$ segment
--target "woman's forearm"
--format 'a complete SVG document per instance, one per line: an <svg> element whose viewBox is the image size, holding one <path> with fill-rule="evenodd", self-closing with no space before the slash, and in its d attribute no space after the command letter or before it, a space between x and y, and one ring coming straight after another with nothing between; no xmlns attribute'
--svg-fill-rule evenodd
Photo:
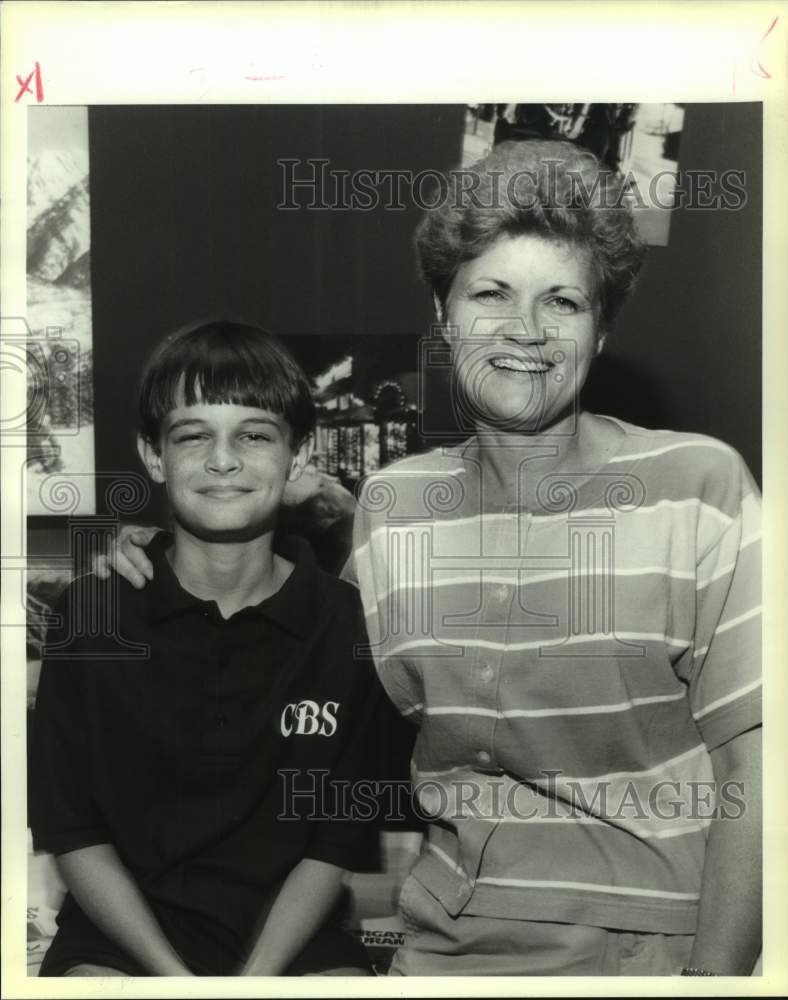
<svg viewBox="0 0 788 1000"><path fill-rule="evenodd" d="M85 915L102 931L152 974L173 976L192 975L167 939L135 881L111 845L102 843L58 856L58 866L65 883Z"/></svg>
<svg viewBox="0 0 788 1000"><path fill-rule="evenodd" d="M336 904L342 891L344 870L324 862L305 858L292 871L284 883L268 915L263 928L242 971L242 975L281 975L319 929Z"/></svg>
<svg viewBox="0 0 788 1000"><path fill-rule="evenodd" d="M736 766L722 767L715 763L715 778L718 784L735 782L743 803L741 815L714 819L710 827L703 872L698 925L689 965L722 975L749 975L761 949L762 924L761 803L761 778L759 762L760 730L742 740L737 753L743 758Z"/></svg>

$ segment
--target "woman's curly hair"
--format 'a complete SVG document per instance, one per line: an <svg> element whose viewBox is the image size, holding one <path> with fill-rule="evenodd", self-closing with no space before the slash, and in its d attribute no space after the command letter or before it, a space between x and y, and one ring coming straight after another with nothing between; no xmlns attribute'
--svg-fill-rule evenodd
<svg viewBox="0 0 788 1000"><path fill-rule="evenodd" d="M635 284L645 256L646 246L636 232L625 179L619 174L602 166L592 153L570 142L532 140L502 143L471 167L446 173L439 205L427 211L416 231L415 240L421 275L444 307L458 267L484 253L501 235L516 236L530 233L588 250L599 279L602 326L608 328Z"/></svg>

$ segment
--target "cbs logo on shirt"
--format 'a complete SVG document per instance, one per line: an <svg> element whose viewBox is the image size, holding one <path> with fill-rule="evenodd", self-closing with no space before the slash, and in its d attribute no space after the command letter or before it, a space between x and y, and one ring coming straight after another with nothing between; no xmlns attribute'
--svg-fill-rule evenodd
<svg viewBox="0 0 788 1000"><path fill-rule="evenodd" d="M333 701L327 701L321 705L311 700L305 700L298 703L293 703L286 705L282 712L280 720L280 731L285 738L293 734L306 736L315 735L330 737L336 732L337 726L336 714L340 703Z"/></svg>

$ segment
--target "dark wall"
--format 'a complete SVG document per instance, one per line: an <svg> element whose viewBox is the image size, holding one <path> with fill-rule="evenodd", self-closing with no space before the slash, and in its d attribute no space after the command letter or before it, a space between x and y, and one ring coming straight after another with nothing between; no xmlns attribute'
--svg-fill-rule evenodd
<svg viewBox="0 0 788 1000"><path fill-rule="evenodd" d="M403 210L341 211L281 211L283 172L276 159L327 158L333 170L445 169L459 160L464 117L462 106L308 106L230 107L109 107L90 110L90 157L96 464L99 471L139 470L133 445L134 387L144 357L167 330L201 316L229 312L293 339L298 356L314 370L335 357L339 334L413 335L412 357L402 359L401 370L417 367L416 340L430 324L429 298L416 278L411 241L420 210L405 196ZM617 331L588 391L589 406L641 424L707 432L737 446L756 475L760 477L761 239L761 105L688 105L679 154L681 170L746 170L748 203L741 211L674 210L669 248L652 247L638 292L622 314ZM159 520L162 508L155 502L144 516ZM403 337L391 337L392 351L402 352Z"/></svg>
<svg viewBox="0 0 788 1000"><path fill-rule="evenodd" d="M679 150L680 171L745 171L747 204L735 211L682 208L673 210L668 247L651 247L638 288L623 311L588 396L589 406L644 425L708 433L738 448L760 483L762 463L761 451L762 111L760 103L687 105Z"/></svg>

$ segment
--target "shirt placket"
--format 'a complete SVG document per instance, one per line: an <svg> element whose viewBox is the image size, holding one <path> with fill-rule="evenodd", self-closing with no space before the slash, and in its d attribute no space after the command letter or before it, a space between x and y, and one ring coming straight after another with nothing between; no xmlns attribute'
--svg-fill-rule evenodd
<svg viewBox="0 0 788 1000"><path fill-rule="evenodd" d="M235 765L239 759L240 745L239 720L234 716L237 706L233 706L229 696L230 688L228 674L232 667L232 644L228 642L227 625L223 620L211 620L211 639L208 645L210 662L205 677L203 696L201 761L205 765L211 767L227 767ZM208 620L213 617L213 612L203 611Z"/></svg>
<svg viewBox="0 0 788 1000"><path fill-rule="evenodd" d="M484 711L472 716L473 721L469 733L473 755L471 764L482 773L501 774L502 769L497 759L495 748L495 737L500 711L499 695L501 678L507 655L506 645L510 638L512 609L516 596L517 571L508 568L504 571L486 565L483 576L482 597L477 638L491 640L487 645L477 645L473 659L472 683L470 704ZM518 553L513 542L515 534L512 523L517 517L516 509L510 508L503 512L508 516L494 518L485 526L484 543L485 561L490 562L489 554L509 557ZM512 577L504 582L500 577ZM491 577L498 578L493 582L488 582Z"/></svg>
<svg viewBox="0 0 788 1000"><path fill-rule="evenodd" d="M497 758L495 741L500 709L500 683L506 660L512 610L516 595L516 571L511 569L511 580L504 582L499 578L510 574L485 565L477 638L491 640L488 645L477 645L473 657L469 704L479 710L469 714L467 734L471 769L482 783L488 777L492 780L504 773ZM458 829L462 864L471 881L459 891L461 908L469 902L475 887L475 878L480 870L486 845L499 824L489 819L467 818ZM510 517L496 517L485 525L483 553L516 555L516 548L512 543L515 534ZM488 808L494 799L482 789L478 800L481 810ZM505 513L516 519L516 510L510 508ZM489 577L499 577L495 582L488 582Z"/></svg>

